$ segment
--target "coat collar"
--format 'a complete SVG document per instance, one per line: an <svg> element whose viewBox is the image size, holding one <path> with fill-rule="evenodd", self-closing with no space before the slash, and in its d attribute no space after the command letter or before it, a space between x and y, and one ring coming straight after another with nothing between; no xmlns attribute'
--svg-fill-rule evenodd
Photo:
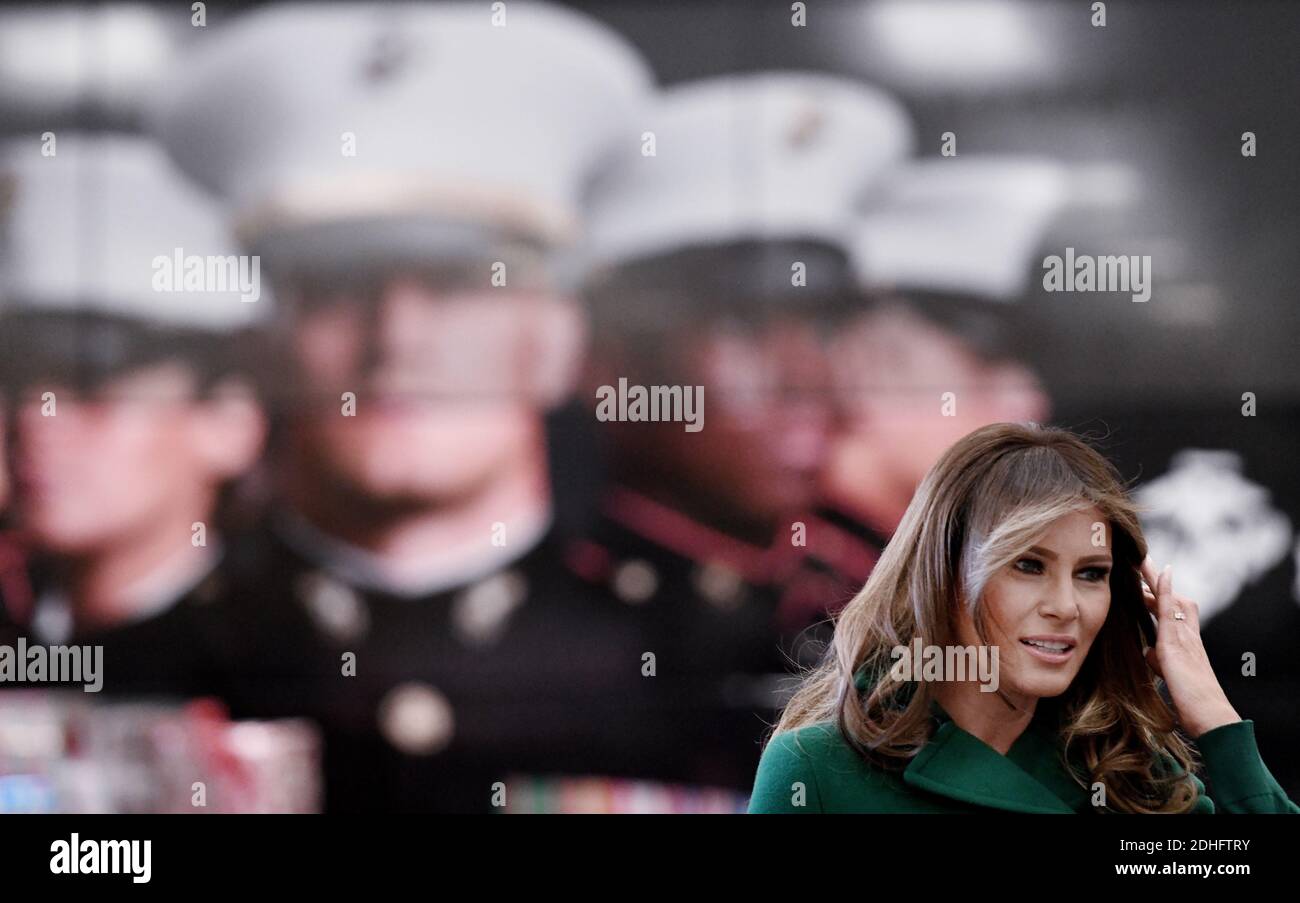
<svg viewBox="0 0 1300 903"><path fill-rule="evenodd" d="M1004 756L948 719L944 722L903 772L903 780L909 786L965 803L1013 812L1047 814L1070 814L1088 802L1086 791L1071 779L1051 738L1031 724Z"/></svg>
<svg viewBox="0 0 1300 903"><path fill-rule="evenodd" d="M1004 755L960 727L936 702L932 704L931 713L937 724L936 731L903 772L903 781L910 787L967 804L1012 812L1046 814L1070 814L1090 809L1088 792L1076 782L1065 765L1051 712L1041 705L1027 728ZM861 688L867 684L866 674L860 671L855 682Z"/></svg>

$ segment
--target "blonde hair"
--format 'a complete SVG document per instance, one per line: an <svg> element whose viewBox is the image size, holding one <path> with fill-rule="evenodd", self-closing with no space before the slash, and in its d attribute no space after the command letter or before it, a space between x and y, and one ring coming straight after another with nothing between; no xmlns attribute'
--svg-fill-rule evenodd
<svg viewBox="0 0 1300 903"><path fill-rule="evenodd" d="M854 677L863 669L883 675L890 668L890 651L919 637L925 645L956 644L959 605L968 605L981 642L988 634L982 592L991 575L1023 554L1050 523L1065 514L1094 506L1102 512L1112 535L1111 606L1079 674L1065 693L1049 703L1058 707L1065 756L1075 753L1086 774L1070 769L1081 786L1104 784L1108 809L1125 812L1186 812L1195 805L1194 758L1145 661L1138 619L1145 617L1138 569L1147 552L1136 510L1117 471L1104 456L1069 431L1004 422L976 430L950 447L925 477L865 586L836 617L834 638L820 665L808 673L781 715L775 734L826 721L836 721L844 738L868 761L882 768L902 769L931 737L933 684L877 679L860 691Z"/></svg>

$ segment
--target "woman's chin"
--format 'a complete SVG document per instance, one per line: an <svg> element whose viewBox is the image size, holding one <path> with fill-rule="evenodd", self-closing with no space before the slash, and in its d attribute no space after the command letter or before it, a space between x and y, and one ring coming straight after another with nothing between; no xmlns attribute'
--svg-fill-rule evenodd
<svg viewBox="0 0 1300 903"><path fill-rule="evenodd" d="M1014 681L1007 689L1015 694L1036 699L1057 697L1065 693L1069 688L1073 680L1074 674L1067 675L1060 674L1042 675L1027 675Z"/></svg>

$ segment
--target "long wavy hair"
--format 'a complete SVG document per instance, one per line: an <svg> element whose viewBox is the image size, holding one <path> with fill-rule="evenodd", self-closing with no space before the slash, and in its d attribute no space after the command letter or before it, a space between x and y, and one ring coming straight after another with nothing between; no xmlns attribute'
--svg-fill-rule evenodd
<svg viewBox="0 0 1300 903"><path fill-rule="evenodd" d="M1191 774L1196 761L1145 660L1140 619L1146 617L1138 571L1147 549L1134 505L1115 467L1099 452L1071 432L1029 424L1002 424L977 429L953 445L927 474L865 586L836 616L834 637L819 666L808 672L778 721L774 734L832 720L856 752L877 767L901 770L924 745L935 727L930 713L935 692L933 683L874 679L862 689L855 680L860 672L883 677L891 665L890 651L919 637L925 645L956 645L960 606L967 605L982 643L990 633L982 592L991 575L1023 555L1051 522L1066 514L1096 506L1108 522L1112 538L1111 601L1108 615L1073 683L1059 698L1039 702L1057 707L1065 764L1083 788L1102 781L1108 810L1137 813L1184 812L1195 806L1197 793Z"/></svg>

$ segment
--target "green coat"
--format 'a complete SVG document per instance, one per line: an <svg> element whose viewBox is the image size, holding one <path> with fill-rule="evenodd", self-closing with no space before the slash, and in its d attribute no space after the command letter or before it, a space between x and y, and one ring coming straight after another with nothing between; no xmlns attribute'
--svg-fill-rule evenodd
<svg viewBox="0 0 1300 903"><path fill-rule="evenodd" d="M936 705L932 708L939 725L933 736L900 774L869 765L849 746L833 723L818 724L774 736L762 755L749 805L749 813L964 813L996 810L1025 813L1064 814L1092 812L1091 794L1071 777L1059 755L1060 745L1046 716L1039 713L1004 756L960 727ZM1243 721L1210 730L1196 741L1217 799L1211 801L1199 779L1196 783L1200 794L1194 813L1300 813L1268 771L1258 754L1252 721Z"/></svg>

